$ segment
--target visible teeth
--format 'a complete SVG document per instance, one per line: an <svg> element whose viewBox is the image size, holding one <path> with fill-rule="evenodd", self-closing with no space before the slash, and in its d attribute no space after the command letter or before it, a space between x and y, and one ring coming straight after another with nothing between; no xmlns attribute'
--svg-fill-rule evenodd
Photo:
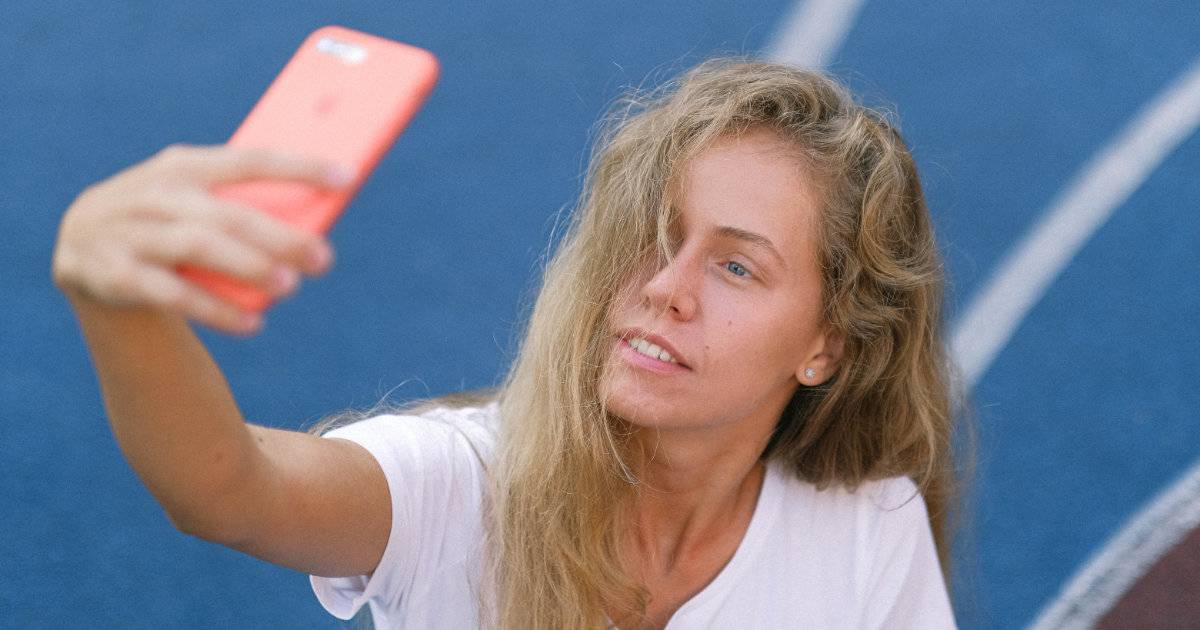
<svg viewBox="0 0 1200 630"><path fill-rule="evenodd" d="M668 352L656 345L640 338L630 338L629 342L632 347L640 353L662 361L673 363L678 363Z"/></svg>

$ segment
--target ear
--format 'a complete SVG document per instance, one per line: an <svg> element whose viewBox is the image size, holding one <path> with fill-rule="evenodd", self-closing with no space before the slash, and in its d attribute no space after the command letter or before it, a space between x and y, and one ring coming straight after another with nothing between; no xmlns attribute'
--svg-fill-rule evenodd
<svg viewBox="0 0 1200 630"><path fill-rule="evenodd" d="M836 371L843 355L844 345L844 335L827 325L823 332L815 339L813 350L807 354L805 358L797 368L796 377L801 385L812 387L822 384L829 380Z"/></svg>

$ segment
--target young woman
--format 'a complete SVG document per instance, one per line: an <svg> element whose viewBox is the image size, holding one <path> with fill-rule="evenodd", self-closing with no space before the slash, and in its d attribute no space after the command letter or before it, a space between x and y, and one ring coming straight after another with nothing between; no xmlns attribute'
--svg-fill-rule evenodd
<svg viewBox="0 0 1200 630"><path fill-rule="evenodd" d="M943 574L948 565L947 519L954 494L949 378L940 335L941 266L914 163L894 127L824 74L752 60L715 58L655 92L629 98L597 143L581 202L549 266L517 359L501 387L470 400L446 398L408 407L336 414L305 434L246 424L214 362L185 324L188 317L231 332L252 332L236 309L187 284L169 270L185 259L287 294L300 272L319 273L330 265L328 244L205 193L217 181L274 177L338 186L320 165L282 156L217 147L174 147L83 192L63 217L52 272L76 311L95 360L114 433L131 464L180 530L307 573L324 607L346 620L367 603L378 627L622 628L943 628L955 625Z"/></svg>

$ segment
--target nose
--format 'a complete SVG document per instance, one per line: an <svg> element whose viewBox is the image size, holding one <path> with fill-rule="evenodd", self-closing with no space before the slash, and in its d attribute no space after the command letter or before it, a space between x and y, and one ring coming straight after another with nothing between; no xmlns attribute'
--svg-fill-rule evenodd
<svg viewBox="0 0 1200 630"><path fill-rule="evenodd" d="M650 307L660 312L671 311L679 320L690 320L695 316L698 305L696 262L684 256L682 251L655 272L642 287L641 296Z"/></svg>

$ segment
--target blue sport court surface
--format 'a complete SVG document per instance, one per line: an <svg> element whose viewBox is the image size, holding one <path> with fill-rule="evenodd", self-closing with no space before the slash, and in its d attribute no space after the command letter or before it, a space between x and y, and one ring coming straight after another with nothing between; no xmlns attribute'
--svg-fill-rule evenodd
<svg viewBox="0 0 1200 630"><path fill-rule="evenodd" d="M1199 382L1200 236L1200 11L1190 2L995 3L863 1L501 3L489 2L11 2L4 4L1 186L0 387L7 429L0 445L0 626L19 628L337 628L312 595L306 576L176 532L122 456L109 430L92 366L73 314L50 280L50 256L62 213L81 189L175 142L213 144L225 141L307 32L337 23L428 48L442 60L442 78L428 102L329 235L338 253L334 269L270 311L264 333L242 340L197 327L251 422L298 429L333 411L492 385L503 375L556 223L578 194L593 129L609 102L629 86L657 84L712 54L749 54L825 66L874 104L894 109L920 166L951 279L949 326L956 353L967 365L980 441L967 530L956 550L958 617L963 628L1058 628L1113 624L1119 599L1200 520ZM1200 627L1161 611L1141 620L1151 627ZM1165 601L1200 597L1197 581Z"/></svg>

